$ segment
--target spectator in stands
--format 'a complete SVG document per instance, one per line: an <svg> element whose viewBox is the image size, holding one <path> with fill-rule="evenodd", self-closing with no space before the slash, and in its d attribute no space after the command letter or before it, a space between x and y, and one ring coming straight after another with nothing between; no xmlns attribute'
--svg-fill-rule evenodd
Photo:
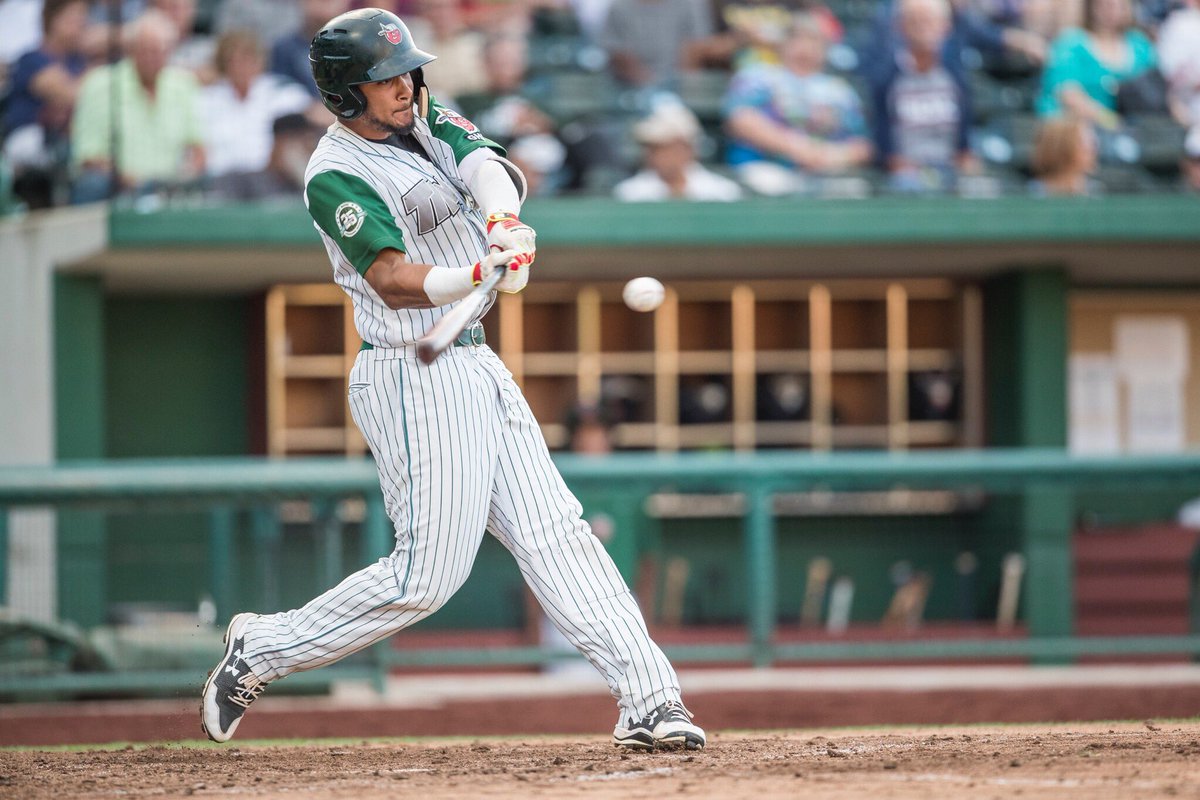
<svg viewBox="0 0 1200 800"><path fill-rule="evenodd" d="M53 203L53 193L60 169L66 163L69 124L86 66L82 48L88 21L88 10L86 0L47 0L43 8L41 45L18 58L12 71L3 124L3 150L14 176L15 191L33 208L47 207Z"/></svg>
<svg viewBox="0 0 1200 800"><path fill-rule="evenodd" d="M210 36L197 34L195 29L197 12L196 0L151 0L151 7L161 12L170 19L175 26L178 43L172 53L171 64L188 70L195 74L201 82L206 84L218 79L213 69L213 55L216 44Z"/></svg>
<svg viewBox="0 0 1200 800"><path fill-rule="evenodd" d="M312 76L309 59L309 50L312 39L325 23L350 9L348 0L302 0L303 19L300 28L293 33L278 39L271 49L269 68L272 73L283 76L300 85L316 100L320 96Z"/></svg>
<svg viewBox="0 0 1200 800"><path fill-rule="evenodd" d="M741 198L742 192L737 183L705 168L696 160L696 146L701 130L698 120L692 112L680 103L664 103L633 127L634 138L643 148L644 168L633 176L617 184L614 189L615 198L624 202L642 202L672 200L711 201L734 201Z"/></svg>
<svg viewBox="0 0 1200 800"><path fill-rule="evenodd" d="M827 33L818 17L801 13L793 18L781 51L782 65L753 65L735 74L725 100L728 136L727 161L738 169L741 180L754 191L771 196L792 193L806 188L805 176L843 173L866 164L872 156L859 97L844 79L824 73Z"/></svg>
<svg viewBox="0 0 1200 800"><path fill-rule="evenodd" d="M1200 193L1200 124L1191 128L1185 140L1184 151L1180 166L1182 183L1184 190L1190 192Z"/></svg>
<svg viewBox="0 0 1200 800"><path fill-rule="evenodd" d="M1182 7L1170 15L1160 29L1157 44L1160 68L1169 88L1169 102L1171 113L1181 125L1188 126L1200 125L1200 0L1184 0Z"/></svg>
<svg viewBox="0 0 1200 800"><path fill-rule="evenodd" d="M1156 65L1154 46L1144 34L1133 28L1133 16L1130 0L1087 0L1084 7L1084 28L1064 31L1053 43L1043 76L1042 89L1036 107L1043 117L1069 112L1104 129L1115 130L1121 122L1117 112L1117 95L1121 82L1139 76Z"/></svg>
<svg viewBox="0 0 1200 800"><path fill-rule="evenodd" d="M841 23L828 7L817 0L716 0L715 9L717 33L698 45L699 57L705 66L740 69L759 64L778 64L780 59L779 50L789 34L792 18L797 14L809 14L820 24L825 41L832 43L840 42L844 33Z"/></svg>
<svg viewBox="0 0 1200 800"><path fill-rule="evenodd" d="M1090 125L1073 116L1063 116L1045 120L1040 127L1034 141L1032 167L1036 179L1031 185L1031 192L1037 196L1083 196L1096 193L1090 179L1097 165L1097 147L1095 135Z"/></svg>
<svg viewBox="0 0 1200 800"><path fill-rule="evenodd" d="M646 88L673 88L681 71L695 68L699 62L698 45L712 33L712 21L705 5L695 0L614 0L607 18L601 42L609 54L611 68L618 79L627 85Z"/></svg>
<svg viewBox="0 0 1200 800"><path fill-rule="evenodd" d="M270 156L265 168L256 172L229 173L211 182L209 188L212 197L223 200L252 201L282 197L298 198L302 193L307 163L325 127L315 125L305 114L289 114L278 118L272 124L272 143Z"/></svg>
<svg viewBox="0 0 1200 800"><path fill-rule="evenodd" d="M1046 40L1036 33L1017 26L1004 26L993 22L981 13L966 0L949 0L950 25L943 41L942 60L952 70L963 70L965 51L969 48L982 53L1000 55L1006 52L1015 52L1040 65L1046 56ZM871 36L860 52L861 71L871 80L878 80L878 73L889 71L892 63L891 54L904 45L899 1L883 0Z"/></svg>
<svg viewBox="0 0 1200 800"><path fill-rule="evenodd" d="M6 77L19 57L38 48L42 37L42 19L43 4L42 0L0 0L0 31L4 31L4 36L0 38L0 94L5 83Z"/></svg>
<svg viewBox="0 0 1200 800"><path fill-rule="evenodd" d="M488 38L485 44L483 73L488 82L483 91L464 95L459 99L459 106L466 117L508 149L509 157L522 168L528 182L530 195L549 195L581 184L587 171L598 163L609 160L607 148L597 132L581 125L572 127L571 136L566 136L551 117L529 99L527 90L528 42L524 36L502 33Z"/></svg>
<svg viewBox="0 0 1200 800"><path fill-rule="evenodd" d="M185 70L167 65L176 40L175 26L159 12L150 10L130 24L125 35L126 57L115 64L94 69L85 77L72 120L72 162L78 170L73 193L77 203L107 198L114 191L144 191L194 180L203 174L202 128L197 112L197 86L194 77ZM114 121L110 111L114 82L122 102ZM118 184L111 184L114 173Z"/></svg>
<svg viewBox="0 0 1200 800"><path fill-rule="evenodd" d="M419 0L418 8L420 16L406 20L413 38L423 50L437 54L437 59L424 66L424 75L431 92L443 102L450 102L462 95L483 90L487 81L483 59L485 36L469 28L464 20L459 0Z"/></svg>
<svg viewBox="0 0 1200 800"><path fill-rule="evenodd" d="M945 44L951 27L951 8L947 0L900 0L897 10L904 46L897 48L886 65L872 76L872 104L874 109L876 156L880 164L890 174L892 190L903 192L944 191L953 188L959 172L978 172L978 164L968 147L971 114L970 91L959 64L945 60Z"/></svg>
<svg viewBox="0 0 1200 800"><path fill-rule="evenodd" d="M301 86L281 76L264 73L264 52L256 35L248 31L229 31L219 37L215 55L215 69L221 79L200 91L200 117L204 132L207 174L216 183L227 177L260 172L266 168L271 154L273 122L281 116L306 112L316 102Z"/></svg>
<svg viewBox="0 0 1200 800"><path fill-rule="evenodd" d="M214 28L217 35L234 30L246 30L255 31L268 49L277 41L293 34L300 29L302 21L302 11L299 3L294 0L224 0L217 5Z"/></svg>

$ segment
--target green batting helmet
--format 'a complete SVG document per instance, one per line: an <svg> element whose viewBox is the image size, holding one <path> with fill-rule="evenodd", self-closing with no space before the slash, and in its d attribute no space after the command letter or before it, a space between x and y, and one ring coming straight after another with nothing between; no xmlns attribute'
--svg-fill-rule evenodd
<svg viewBox="0 0 1200 800"><path fill-rule="evenodd" d="M424 84L421 67L433 60L434 56L417 48L407 28L398 16L382 9L368 8L348 12L332 19L315 35L310 46L310 67L325 106L342 120L351 120L361 115L366 107L366 99L357 85L389 79L412 72L415 98Z"/></svg>

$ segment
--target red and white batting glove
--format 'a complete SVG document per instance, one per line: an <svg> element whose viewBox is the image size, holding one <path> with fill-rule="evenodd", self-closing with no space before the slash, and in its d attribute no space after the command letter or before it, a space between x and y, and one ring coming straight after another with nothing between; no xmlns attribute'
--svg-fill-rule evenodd
<svg viewBox="0 0 1200 800"><path fill-rule="evenodd" d="M532 228L519 220L515 215L507 212L501 212L487 216L486 220L489 247L492 251L503 250L516 250L530 255L531 262L535 252L536 246L535 242L536 234Z"/></svg>
<svg viewBox="0 0 1200 800"><path fill-rule="evenodd" d="M473 284L478 285L495 269L505 269L508 273L495 285L498 291L515 294L521 291L528 283L530 266L533 261L533 254L510 249L491 253L473 266L472 275Z"/></svg>

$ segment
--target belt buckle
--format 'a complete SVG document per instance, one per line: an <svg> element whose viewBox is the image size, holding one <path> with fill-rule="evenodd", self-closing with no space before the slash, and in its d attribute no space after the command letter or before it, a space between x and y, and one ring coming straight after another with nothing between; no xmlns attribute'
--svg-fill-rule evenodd
<svg viewBox="0 0 1200 800"><path fill-rule="evenodd" d="M484 330L480 324L467 329L468 341L471 346L480 346L485 342Z"/></svg>

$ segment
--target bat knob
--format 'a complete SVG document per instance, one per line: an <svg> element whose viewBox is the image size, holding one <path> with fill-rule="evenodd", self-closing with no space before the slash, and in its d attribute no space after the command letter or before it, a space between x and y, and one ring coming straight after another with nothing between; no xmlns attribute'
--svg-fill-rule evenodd
<svg viewBox="0 0 1200 800"><path fill-rule="evenodd" d="M419 342L417 348L417 354L420 361L425 365L429 365L436 359L438 354L432 344L425 342Z"/></svg>

